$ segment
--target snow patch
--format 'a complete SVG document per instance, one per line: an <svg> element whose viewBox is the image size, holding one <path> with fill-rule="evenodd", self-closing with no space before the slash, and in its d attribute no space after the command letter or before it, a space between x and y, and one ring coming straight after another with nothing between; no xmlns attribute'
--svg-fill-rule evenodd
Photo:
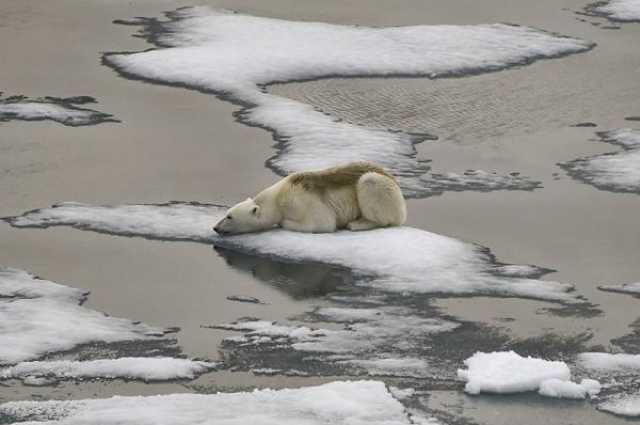
<svg viewBox="0 0 640 425"><path fill-rule="evenodd" d="M191 425L209 423L224 425L240 424L269 425L321 425L338 424L361 425L408 425L412 423L402 404L393 397L382 382L370 381L335 382L313 387L277 390L257 390L250 392L203 394L173 394L169 395L126 397L117 396L106 399L67 401L23 401L0 404L0 415L5 415L17 421L30 420L35 423L47 421L51 424L75 423L109 425L143 424L168 425Z"/></svg>
<svg viewBox="0 0 640 425"><path fill-rule="evenodd" d="M529 267L530 277L526 275L527 267L505 268L504 264L498 264L486 248L415 228L403 227L380 229L364 232L351 232L345 231L329 234L307 234L280 230L235 236L219 237L211 228L227 211L222 206L175 202L162 205L95 206L77 203L62 203L50 208L27 212L21 216L4 218L15 227L46 227L60 225L71 226L80 229L127 236L138 236L152 239L183 240L208 243L239 252L283 259L287 261L320 263L347 268L353 273L357 284L392 292L437 293L463 295L483 295L524 297L571 303L580 301L572 292L573 285L538 279L541 268Z"/></svg>
<svg viewBox="0 0 640 425"><path fill-rule="evenodd" d="M0 370L0 379L22 379L25 383L29 380L40 378L73 379L95 378L124 379L138 379L146 381L158 381L178 379L192 379L216 367L217 363L165 357L161 358L128 358L106 359L87 361L71 361L67 360L53 361L43 361L23 362Z"/></svg>
<svg viewBox="0 0 640 425"><path fill-rule="evenodd" d="M269 83L340 76L373 77L399 75L435 78L494 71L544 58L550 58L589 50L594 44L579 39L564 37L526 27L502 24L457 26L451 25L375 28L337 25L315 22L297 22L238 14L201 7L179 9L167 14L169 20L139 19L129 23L143 26L141 33L159 48L140 52L106 54L103 62L127 77L211 92L244 106L237 116L242 123L272 130L278 143L278 152L267 164L280 174L332 166L354 160L367 160L380 163L396 175L406 196L426 196L448 190L534 189L540 184L518 176L497 176L481 171L470 174L428 174L429 166L416 158L415 144L430 137L377 128L356 126L327 115L309 105L268 93L262 88Z"/></svg>

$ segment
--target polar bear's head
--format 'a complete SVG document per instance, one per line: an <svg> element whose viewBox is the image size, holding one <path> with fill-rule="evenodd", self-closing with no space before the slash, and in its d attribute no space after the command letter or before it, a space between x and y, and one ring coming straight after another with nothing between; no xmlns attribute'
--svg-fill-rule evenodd
<svg viewBox="0 0 640 425"><path fill-rule="evenodd" d="M226 216L217 223L213 228L219 235L232 234L236 234L260 231L273 227L273 223L267 223L262 219L261 208L253 199L249 198L244 201L237 204L228 210Z"/></svg>

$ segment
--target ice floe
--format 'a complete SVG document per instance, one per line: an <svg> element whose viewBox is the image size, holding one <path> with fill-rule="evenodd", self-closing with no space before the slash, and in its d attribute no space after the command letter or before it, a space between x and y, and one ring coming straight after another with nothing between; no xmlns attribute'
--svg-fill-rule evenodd
<svg viewBox="0 0 640 425"><path fill-rule="evenodd" d="M0 93L0 121L22 120L27 121L34 121L49 120L57 122L67 126L80 126L93 125L105 122L120 122L112 117L112 115L90 109L77 106L89 103L96 103L95 99L87 96L79 96L66 98L48 97L32 99L24 96L13 96L2 98Z"/></svg>
<svg viewBox="0 0 640 425"><path fill-rule="evenodd" d="M577 399L583 399L597 395L601 389L601 385L599 381L591 379L584 379L579 383L553 378L541 382L539 388L539 394L547 397Z"/></svg>
<svg viewBox="0 0 640 425"><path fill-rule="evenodd" d="M163 336L166 330L126 319L112 317L80 305L87 292L40 279L22 270L7 268L0 268L0 364L11 364L40 357L49 353L69 350L79 345L94 342L116 342L136 340L153 340Z"/></svg>
<svg viewBox="0 0 640 425"><path fill-rule="evenodd" d="M622 293L640 296L640 282L632 282L634 283L629 283L618 285L601 285L597 288L603 291Z"/></svg>
<svg viewBox="0 0 640 425"><path fill-rule="evenodd" d="M625 354L621 353L615 354L599 352L590 352L586 353L581 353L578 357L578 361L581 366L587 369L603 372L625 372L640 371L640 354Z"/></svg>
<svg viewBox="0 0 640 425"><path fill-rule="evenodd" d="M106 399L68 401L12 402L0 405L0 416L4 415L14 421L46 422L52 424L75 423L108 425L117 424L193 425L207 423L223 424L286 425L321 425L338 424L361 425L408 425L412 423L403 405L395 399L383 383L374 381L355 381L351 382L334 382L318 386L295 389L271 390L257 390L250 392L203 394L178 394L151 396L124 397L118 396Z"/></svg>
<svg viewBox="0 0 640 425"><path fill-rule="evenodd" d="M640 130L624 128L610 131L597 133L603 142L620 146L624 150L617 152L612 152L574 160L559 164L572 177L594 186L599 189L617 192L627 192L640 193Z"/></svg>
<svg viewBox="0 0 640 425"><path fill-rule="evenodd" d="M209 371L216 367L217 363L167 357L149 358L142 357L138 358L126 357L128 358L106 359L83 361L72 361L68 360L23 362L0 370L0 380L13 379L26 380L36 378L75 379L96 378L107 378L138 379L146 381L158 381L178 379L192 379L201 374Z"/></svg>
<svg viewBox="0 0 640 425"><path fill-rule="evenodd" d="M640 22L640 0L606 0L594 3L588 6L587 11L592 14L607 17L609 20L621 22Z"/></svg>
<svg viewBox="0 0 640 425"><path fill-rule="evenodd" d="M551 361L528 357L523 357L512 351L507 352L496 352L488 353L478 352L463 362L468 369L458 369L458 378L466 381L465 392L472 394L478 394L482 392L495 393L513 393L539 390L542 383L547 380L554 379L569 381L571 377L570 369L564 361Z"/></svg>
<svg viewBox="0 0 640 425"><path fill-rule="evenodd" d="M16 217L4 218L15 227L44 227L64 225L81 229L127 236L139 236L153 239L186 240L209 243L224 248L256 255L283 259L287 261L321 263L346 268L355 276L356 283L385 291L466 295L487 295L525 297L564 302L578 302L578 297L572 291L572 285L538 279L541 268L511 267L498 263L486 248L415 228L404 227L383 229L364 232L341 232L329 234L307 234L279 230L227 237L219 237L211 228L225 213L225 207L210 205L174 202L162 205L95 206L76 203L63 203L50 208L35 210Z"/></svg>
<svg viewBox="0 0 640 425"><path fill-rule="evenodd" d="M354 125L329 116L307 104L268 93L263 87L271 83L339 76L361 77L398 76L422 76L432 78L489 72L534 61L585 51L593 47L592 43L521 26L501 24L457 26L451 25L433 25L381 28L336 25L316 22L299 22L257 17L200 7L184 8L168 13L166 21L141 18L127 23L142 26L141 34L159 48L138 52L105 54L103 62L126 77L211 92L243 106L237 117L242 123L271 130L278 143L278 153L266 163L279 174L302 170L322 168L353 160L368 160L380 163L396 175L407 196L428 196L447 190L465 190L534 189L540 184L517 175L498 176L485 172L433 174L426 162L418 160L415 145L429 136Z"/></svg>

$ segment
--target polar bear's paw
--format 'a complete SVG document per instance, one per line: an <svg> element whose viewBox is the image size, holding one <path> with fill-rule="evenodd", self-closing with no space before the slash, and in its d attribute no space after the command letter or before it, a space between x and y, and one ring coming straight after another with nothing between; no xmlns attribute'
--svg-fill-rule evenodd
<svg viewBox="0 0 640 425"><path fill-rule="evenodd" d="M368 220L364 219L360 218L362 219L355 220L347 224L347 229L351 231L360 231L369 230L377 227L381 227L378 224Z"/></svg>

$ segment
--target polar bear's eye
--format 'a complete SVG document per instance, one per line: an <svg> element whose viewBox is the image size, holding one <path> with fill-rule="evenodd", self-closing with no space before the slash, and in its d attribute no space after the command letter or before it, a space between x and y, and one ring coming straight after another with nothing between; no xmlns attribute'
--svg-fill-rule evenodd
<svg viewBox="0 0 640 425"><path fill-rule="evenodd" d="M229 214L226 218L229 220L232 220L234 218L230 215Z"/></svg>

